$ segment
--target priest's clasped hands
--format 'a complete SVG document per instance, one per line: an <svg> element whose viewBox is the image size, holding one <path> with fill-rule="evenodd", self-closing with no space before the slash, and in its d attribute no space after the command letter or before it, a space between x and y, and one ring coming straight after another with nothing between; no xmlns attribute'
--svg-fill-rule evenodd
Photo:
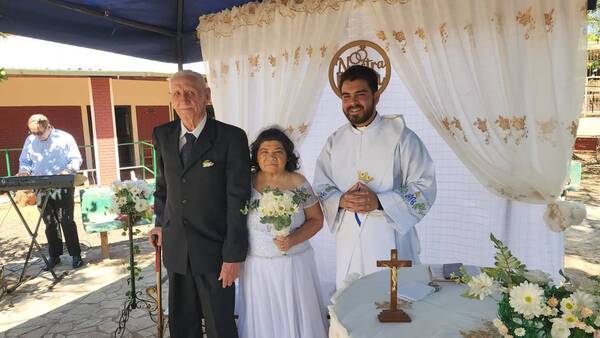
<svg viewBox="0 0 600 338"><path fill-rule="evenodd" d="M341 196L339 207L352 212L367 213L377 209L381 205L377 196L365 183L358 182Z"/></svg>

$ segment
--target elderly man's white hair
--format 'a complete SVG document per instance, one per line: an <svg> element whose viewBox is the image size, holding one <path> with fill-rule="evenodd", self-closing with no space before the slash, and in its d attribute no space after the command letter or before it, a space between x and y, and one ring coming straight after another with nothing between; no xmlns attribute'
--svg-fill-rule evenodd
<svg viewBox="0 0 600 338"><path fill-rule="evenodd" d="M205 80L204 76L202 74L189 70L182 70L173 74L168 80L170 81L176 78L184 77L188 77L193 78L197 81L199 86L202 88L206 87Z"/></svg>
<svg viewBox="0 0 600 338"><path fill-rule="evenodd" d="M45 129L50 124L48 119L45 115L41 114L34 114L29 117L27 124L28 126L32 124L32 123L36 123L40 128Z"/></svg>

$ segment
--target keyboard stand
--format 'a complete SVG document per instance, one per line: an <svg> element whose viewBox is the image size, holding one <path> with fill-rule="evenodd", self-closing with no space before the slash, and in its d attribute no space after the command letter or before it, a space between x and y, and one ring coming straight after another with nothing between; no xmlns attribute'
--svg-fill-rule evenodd
<svg viewBox="0 0 600 338"><path fill-rule="evenodd" d="M25 273L34 247L34 245L38 253L45 263L52 275L54 280L50 288L57 284L68 272L65 272L58 277L53 267L50 267L49 263L41 247L37 241L38 232L50 195L48 191L51 189L43 189L39 195L43 195L42 207L35 227L35 231L32 232L27 222L22 214L11 193L7 191L7 194L12 204L20 218L27 231L31 237L31 241L24 265L23 266L20 276L16 284L12 288L7 290L7 293L13 293L24 281Z"/></svg>

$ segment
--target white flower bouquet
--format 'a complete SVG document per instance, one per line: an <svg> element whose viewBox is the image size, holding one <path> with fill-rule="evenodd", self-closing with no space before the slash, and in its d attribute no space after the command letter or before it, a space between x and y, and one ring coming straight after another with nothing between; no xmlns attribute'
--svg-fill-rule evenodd
<svg viewBox="0 0 600 338"><path fill-rule="evenodd" d="M112 199L111 212L118 214L118 219L123 222L123 230L122 235L129 233L130 251L130 257L129 264L127 268L132 274L128 281L133 286L133 290L127 291L126 295L132 300L135 296L135 286L133 280L142 278L141 269L134 260L134 256L140 253L139 245L134 245L132 236L139 233L138 229L133 230L133 226L141 219L152 219L152 205L147 201L151 198L152 191L151 187L143 180L127 181L122 182L116 179L110 187L114 193Z"/></svg>
<svg viewBox="0 0 600 338"><path fill-rule="evenodd" d="M551 338L582 337L591 338L600 327L599 299L600 293L600 277L593 277L587 281L586 285L577 285L573 282L560 271L561 275L566 279L562 285L558 286L552 284L548 274L540 271L529 271L510 251L501 241L490 235L492 241L497 251L495 258L495 268L483 268L481 273L477 276L468 276L463 268L460 277L456 277L458 281L467 284L469 288L462 296L481 300L489 296L500 293L497 312L498 317L492 322L502 337L546 337Z"/></svg>
<svg viewBox="0 0 600 338"><path fill-rule="evenodd" d="M298 189L291 191L282 191L277 188L271 188L267 186L264 190L261 197L250 201L245 208L241 210L243 214L247 214L251 210L257 209L261 223L271 225L271 232L274 237L282 236L286 236L290 233L291 217L295 214L302 203L307 200L308 196L307 192L303 189Z"/></svg>
<svg viewBox="0 0 600 338"><path fill-rule="evenodd" d="M111 210L110 211L122 216L126 216L134 223L143 218L152 218L152 207L148 202L152 191L149 185L144 180L130 181L126 181L122 182L117 180L113 182L111 188L114 193L112 200Z"/></svg>

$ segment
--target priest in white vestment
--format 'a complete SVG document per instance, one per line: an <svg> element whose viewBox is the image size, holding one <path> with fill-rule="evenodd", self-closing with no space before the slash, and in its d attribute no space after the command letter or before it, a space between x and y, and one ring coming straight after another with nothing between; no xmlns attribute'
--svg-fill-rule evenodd
<svg viewBox="0 0 600 338"><path fill-rule="evenodd" d="M376 260L389 260L391 249L398 249L398 259L409 260L418 265L420 248L415 226L431 208L436 196L436 183L433 163L424 145L417 135L407 127L401 115L379 115L375 109L379 98L377 72L365 66L351 66L340 77L339 85L342 95L342 108L350 123L341 127L329 137L317 161L313 186L321 200L326 220L336 239L336 287L340 288L348 276L355 274L364 275L377 271Z"/></svg>

